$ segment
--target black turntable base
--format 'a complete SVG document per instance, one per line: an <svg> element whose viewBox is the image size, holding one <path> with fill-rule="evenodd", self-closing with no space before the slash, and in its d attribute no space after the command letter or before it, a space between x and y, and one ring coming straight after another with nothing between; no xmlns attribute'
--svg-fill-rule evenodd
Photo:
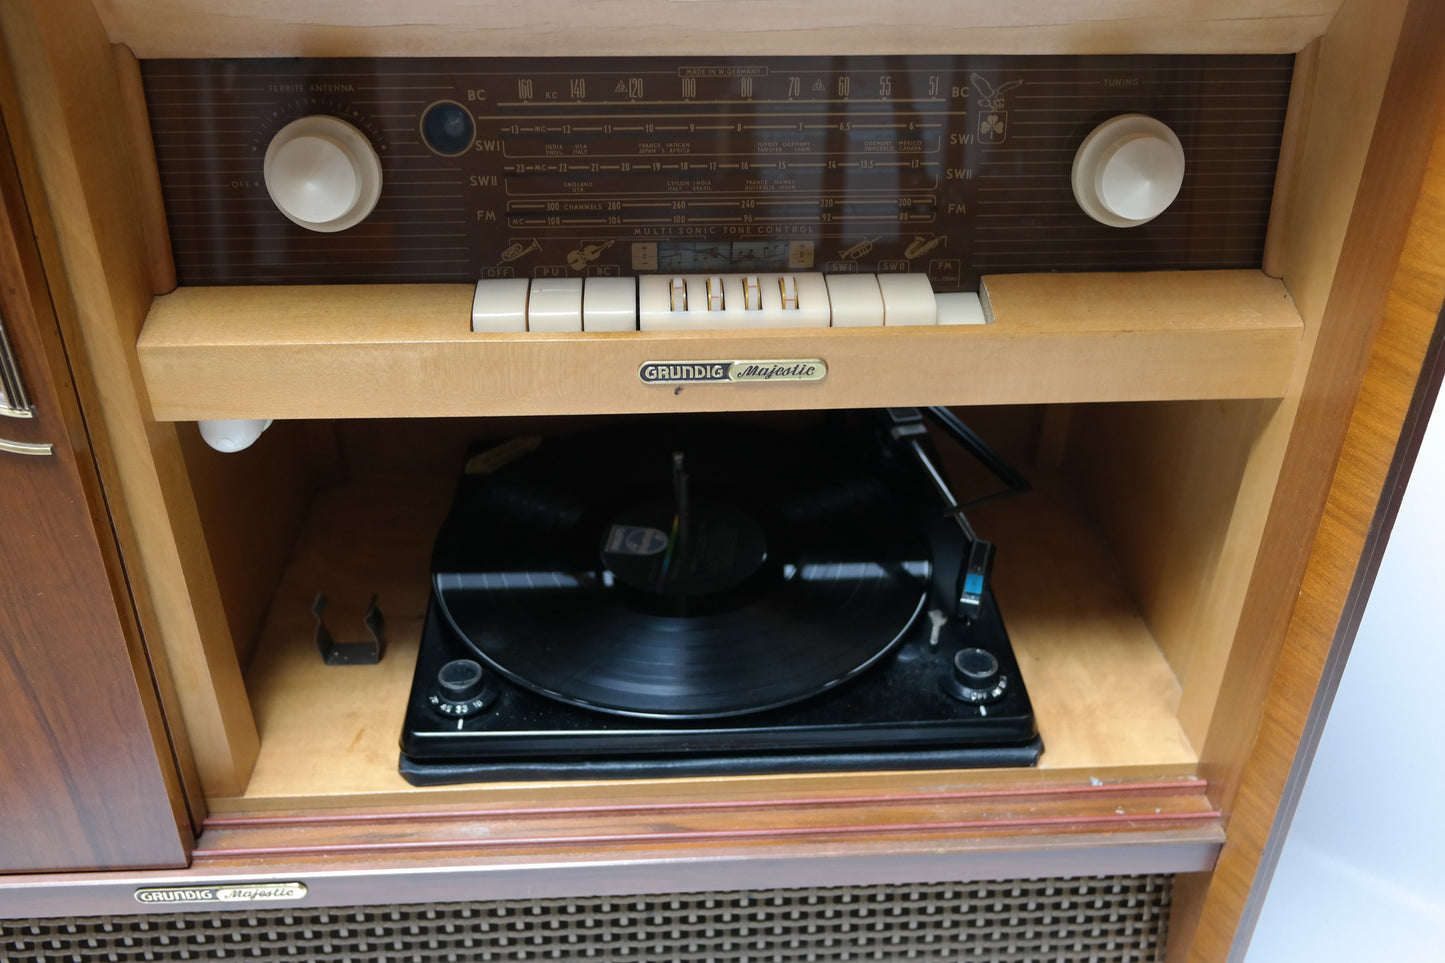
<svg viewBox="0 0 1445 963"><path fill-rule="evenodd" d="M704 422L656 422L553 439L514 458L490 452L474 460L434 549L432 595L402 738L401 773L417 786L470 781L1032 765L1041 751L1028 698L985 573L965 571L971 531L951 515L918 459L927 460L927 443L900 431L898 413L842 413L799 433ZM971 607L958 601L965 584L976 593Z"/></svg>

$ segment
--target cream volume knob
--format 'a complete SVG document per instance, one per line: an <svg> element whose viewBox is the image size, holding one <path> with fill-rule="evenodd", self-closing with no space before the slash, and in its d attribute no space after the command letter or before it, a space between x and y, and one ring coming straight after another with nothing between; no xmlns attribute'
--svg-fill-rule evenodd
<svg viewBox="0 0 1445 963"><path fill-rule="evenodd" d="M359 223L371 213L381 195L382 173L379 157L366 135L346 121L328 115L309 115L290 122L272 137L264 159L264 181L273 203L291 221L309 230L328 233L342 231Z"/></svg>
<svg viewBox="0 0 1445 963"><path fill-rule="evenodd" d="M1170 128L1154 118L1139 113L1115 116L1101 124L1087 136L1077 151L1072 168L1073 193L1081 208L1096 221L1114 227L1133 227L1150 221L1165 211L1178 195L1185 171L1185 155L1179 140Z"/></svg>

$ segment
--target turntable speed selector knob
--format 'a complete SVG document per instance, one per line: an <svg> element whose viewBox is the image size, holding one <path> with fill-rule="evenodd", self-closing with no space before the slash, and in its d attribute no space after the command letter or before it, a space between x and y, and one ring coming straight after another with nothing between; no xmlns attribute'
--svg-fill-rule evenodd
<svg viewBox="0 0 1445 963"><path fill-rule="evenodd" d="M265 185L274 204L288 219L309 230L326 233L342 231L361 222L371 213L380 197L383 176L379 156L368 138L352 124L329 115L309 115L290 122L273 136L266 152L263 168Z"/></svg>
<svg viewBox="0 0 1445 963"><path fill-rule="evenodd" d="M1167 125L1144 114L1124 114L1103 122L1087 136L1077 151L1072 170L1072 191L1081 208L1094 220L1113 227L1132 227L1148 222L1163 213L1176 198L1182 185L1185 168L1185 155L1179 139Z"/></svg>
<svg viewBox="0 0 1445 963"><path fill-rule="evenodd" d="M964 648L953 656L950 675L944 680L944 688L951 695L965 702L978 705L990 704L1002 698L1008 686L1007 677L1001 674L1000 664L993 654L981 648Z"/></svg>
<svg viewBox="0 0 1445 963"><path fill-rule="evenodd" d="M473 715L487 708L497 695L496 687L492 685L485 669L476 661L469 659L458 659L447 663L438 671L435 690L428 699L433 708L444 715L461 718Z"/></svg>

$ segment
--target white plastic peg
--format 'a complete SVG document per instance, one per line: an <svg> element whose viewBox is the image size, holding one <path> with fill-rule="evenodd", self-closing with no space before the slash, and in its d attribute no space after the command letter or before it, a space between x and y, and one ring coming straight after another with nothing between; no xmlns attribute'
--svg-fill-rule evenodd
<svg viewBox="0 0 1445 963"><path fill-rule="evenodd" d="M273 419L237 419L233 420L205 420L198 422L200 433L209 446L218 451L229 453L239 452L251 446L268 427L273 423Z"/></svg>

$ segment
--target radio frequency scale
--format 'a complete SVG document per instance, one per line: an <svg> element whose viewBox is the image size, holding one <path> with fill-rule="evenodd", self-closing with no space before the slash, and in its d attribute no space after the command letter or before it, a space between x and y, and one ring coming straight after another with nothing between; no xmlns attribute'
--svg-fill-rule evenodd
<svg viewBox="0 0 1445 963"><path fill-rule="evenodd" d="M142 67L178 273L182 284L393 282L799 271L924 274L936 292L976 290L980 273L1252 267L1260 260L1292 68L1290 56L962 57L605 58L601 59L334 59L147 61ZM1081 143L1108 122L1138 115L1157 126L1112 130L1102 164L1123 149L1154 163L1188 165L1174 202L1128 231L1089 214L1071 175ZM289 174L318 144L330 146L344 196L319 202Z"/></svg>

